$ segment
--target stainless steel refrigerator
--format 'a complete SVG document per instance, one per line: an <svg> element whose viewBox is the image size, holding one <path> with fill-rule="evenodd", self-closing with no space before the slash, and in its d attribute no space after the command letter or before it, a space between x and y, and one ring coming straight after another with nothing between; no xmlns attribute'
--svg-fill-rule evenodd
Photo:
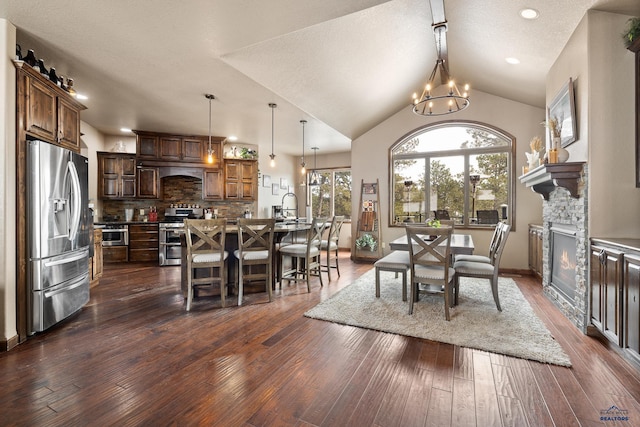
<svg viewBox="0 0 640 427"><path fill-rule="evenodd" d="M90 242L91 220L88 205L88 159L69 150L41 141L29 140L27 154L27 208L28 228L27 245L29 257L27 269L29 288L30 334L43 331L77 311L89 301L89 275L88 266Z"/></svg>

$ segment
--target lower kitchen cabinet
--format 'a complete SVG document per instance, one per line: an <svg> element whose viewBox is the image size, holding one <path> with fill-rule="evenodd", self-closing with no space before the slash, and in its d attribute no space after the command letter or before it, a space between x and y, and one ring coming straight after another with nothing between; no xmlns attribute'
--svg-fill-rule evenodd
<svg viewBox="0 0 640 427"><path fill-rule="evenodd" d="M102 276L103 272L103 259L102 236L102 229L94 229L94 238L93 249L94 255L89 261L90 287L96 286L99 282L99 280Z"/></svg>
<svg viewBox="0 0 640 427"><path fill-rule="evenodd" d="M128 262L128 246L103 246L103 263L115 263Z"/></svg>
<svg viewBox="0 0 640 427"><path fill-rule="evenodd" d="M625 350L626 354L640 363L640 240L634 239L593 239L591 240L590 263L591 315L591 323L609 340Z"/></svg>
<svg viewBox="0 0 640 427"><path fill-rule="evenodd" d="M129 261L132 262L149 261L158 262L159 238L159 228L157 223L151 223L147 224L129 224Z"/></svg>

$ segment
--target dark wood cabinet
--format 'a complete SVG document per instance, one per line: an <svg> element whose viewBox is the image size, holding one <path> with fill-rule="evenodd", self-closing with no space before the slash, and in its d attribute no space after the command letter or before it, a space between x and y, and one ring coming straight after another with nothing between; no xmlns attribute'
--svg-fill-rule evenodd
<svg viewBox="0 0 640 427"><path fill-rule="evenodd" d="M148 135L140 132L137 136L136 145L136 150L137 156L139 159L158 160L160 151L159 146L159 140L158 136L152 135Z"/></svg>
<svg viewBox="0 0 640 427"><path fill-rule="evenodd" d="M129 199L136 197L136 159L134 154L127 154L98 152L98 197L101 199Z"/></svg>
<svg viewBox="0 0 640 427"><path fill-rule="evenodd" d="M80 152L80 112L86 108L65 91L42 76L31 67L21 62L17 62L16 67L18 71L17 78L17 99L18 123L22 131L39 139L59 145L76 152Z"/></svg>
<svg viewBox="0 0 640 427"><path fill-rule="evenodd" d="M623 252L614 248L592 244L590 257L591 321L607 338L622 347L621 327L622 323L622 282Z"/></svg>
<svg viewBox="0 0 640 427"><path fill-rule="evenodd" d="M137 198L158 199L160 194L160 186L159 171L157 167L138 167L137 172Z"/></svg>
<svg viewBox="0 0 640 427"><path fill-rule="evenodd" d="M203 183L202 187L203 191L203 195L202 196L204 200L222 200L224 197L224 180L223 171L219 169L212 169L214 170L205 169L203 172Z"/></svg>
<svg viewBox="0 0 640 427"><path fill-rule="evenodd" d="M159 160L166 161L201 163L206 162L206 151L204 148L205 141L200 138L178 137L160 137L160 156Z"/></svg>
<svg viewBox="0 0 640 427"><path fill-rule="evenodd" d="M147 224L129 224L129 254L128 258L130 262L151 261L158 262L159 236L159 228L157 223L151 223Z"/></svg>
<svg viewBox="0 0 640 427"><path fill-rule="evenodd" d="M624 343L623 347L627 353L637 361L640 362L640 252L634 252L625 254L623 268L623 274L624 304L623 308L624 318L623 323Z"/></svg>
<svg viewBox="0 0 640 427"><path fill-rule="evenodd" d="M182 138L182 161L199 163L206 162L206 154L205 141L201 139L191 138Z"/></svg>
<svg viewBox="0 0 640 427"><path fill-rule="evenodd" d="M253 160L224 160L225 178L225 199L236 200L254 201L256 199L257 187L257 163Z"/></svg>
<svg viewBox="0 0 640 427"><path fill-rule="evenodd" d="M529 262L529 268L534 274L540 278L542 278L543 270L543 228L539 225L529 224Z"/></svg>
<svg viewBox="0 0 640 427"><path fill-rule="evenodd" d="M103 249L103 263L121 263L129 261L128 256L128 246L104 246Z"/></svg>
<svg viewBox="0 0 640 427"><path fill-rule="evenodd" d="M99 280L102 276L103 272L103 259L102 236L102 229L94 229L93 256L89 261L90 287L96 286L99 282Z"/></svg>

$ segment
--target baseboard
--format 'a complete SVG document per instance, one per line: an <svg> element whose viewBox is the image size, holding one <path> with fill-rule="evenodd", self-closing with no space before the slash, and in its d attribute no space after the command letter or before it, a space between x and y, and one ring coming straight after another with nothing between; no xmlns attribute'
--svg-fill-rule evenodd
<svg viewBox="0 0 640 427"><path fill-rule="evenodd" d="M525 276L533 276L534 274L531 270L527 269L516 269L504 268L500 268L499 270L501 275Z"/></svg>
<svg viewBox="0 0 640 427"><path fill-rule="evenodd" d="M6 340L2 340L0 343L0 350L4 351L8 351L12 349L18 345L19 343L19 339L18 335L16 335Z"/></svg>

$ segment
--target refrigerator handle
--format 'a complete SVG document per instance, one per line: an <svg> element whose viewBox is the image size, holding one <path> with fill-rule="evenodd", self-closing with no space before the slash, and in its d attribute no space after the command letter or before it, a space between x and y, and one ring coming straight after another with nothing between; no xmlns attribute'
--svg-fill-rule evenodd
<svg viewBox="0 0 640 427"><path fill-rule="evenodd" d="M70 160L68 163L68 168L71 179L71 195L73 215L71 221L69 236L69 240L74 240L76 237L80 223L81 211L81 188L78 173L74 163Z"/></svg>

